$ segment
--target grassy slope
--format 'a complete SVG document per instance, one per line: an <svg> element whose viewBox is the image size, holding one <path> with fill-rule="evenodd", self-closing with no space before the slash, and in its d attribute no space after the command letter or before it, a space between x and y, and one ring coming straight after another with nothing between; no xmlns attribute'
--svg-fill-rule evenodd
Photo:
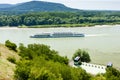
<svg viewBox="0 0 120 80"><path fill-rule="evenodd" d="M2 44L0 44L0 54L1 52L0 61L0 80L3 80L1 79L6 80L13 80L14 71L15 67L15 64L12 63L7 60L8 57L16 57L14 58L19 59L19 57L16 52L15 52L11 50L10 50Z"/></svg>

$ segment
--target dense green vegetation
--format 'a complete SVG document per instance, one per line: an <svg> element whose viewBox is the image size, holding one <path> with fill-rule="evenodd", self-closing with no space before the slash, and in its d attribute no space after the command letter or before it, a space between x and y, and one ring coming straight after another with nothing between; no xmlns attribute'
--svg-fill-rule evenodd
<svg viewBox="0 0 120 80"><path fill-rule="evenodd" d="M114 68L110 67L105 70L108 71L104 74L99 74L95 76L89 75L91 74L86 73L86 71L80 68L74 68L68 65L68 61L67 57L63 57L59 56L57 52L53 50L51 50L49 46L41 44L30 44L27 46L22 45L24 44L20 44L19 49L19 54L21 57L21 58L16 64L16 68L14 78L15 76L15 80L119 80L120 78L120 72ZM77 52L81 52L79 48L77 51Z"/></svg>
<svg viewBox="0 0 120 80"><path fill-rule="evenodd" d="M110 67L106 69L107 71L105 75L106 79L107 80L119 80L120 78L120 71L119 71L114 68Z"/></svg>
<svg viewBox="0 0 120 80"><path fill-rule="evenodd" d="M17 62L15 56L7 57L7 60L16 65L16 67L14 73L14 80L119 80L120 78L120 71L112 67L110 67L106 68L106 73L104 74L93 75L86 73L86 71L80 68L75 68L68 65L69 61L66 57L59 56L58 52L54 50L51 50L49 46L42 44L30 44L27 46L22 45L24 44L20 44L18 51L19 51L18 53L21 58ZM82 55L83 53L88 54L86 51L79 49L75 52L74 56L78 54ZM8 40L5 42L13 43ZM15 42L14 44L16 45ZM4 79L6 78L1 78ZM8 53L7 55L9 55ZM17 53L16 54L17 56Z"/></svg>
<svg viewBox="0 0 120 80"><path fill-rule="evenodd" d="M25 26L32 27L69 27L80 26L78 27L83 26L91 26L95 25L112 24L120 24L120 14L117 14L120 12L104 11L106 12L102 11L101 12L99 11L82 11L78 12L42 12L30 13L14 15L0 15L0 26L14 26L27 27ZM34 26L37 25L39 26Z"/></svg>
<svg viewBox="0 0 120 80"><path fill-rule="evenodd" d="M91 78L92 77L83 70L84 69L78 68L73 68L69 66L68 65L68 61L67 57L63 57L59 56L57 52L53 50L50 49L50 47L42 44L30 44L26 47L22 44L21 43L19 48L20 50L19 55L22 57L20 61L17 64L15 72L15 78L18 80L90 80Z"/></svg>

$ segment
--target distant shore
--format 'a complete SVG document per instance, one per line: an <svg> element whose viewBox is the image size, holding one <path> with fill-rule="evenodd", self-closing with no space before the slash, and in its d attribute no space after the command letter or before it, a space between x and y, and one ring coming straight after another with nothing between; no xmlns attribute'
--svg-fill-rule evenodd
<svg viewBox="0 0 120 80"><path fill-rule="evenodd" d="M0 30L11 29L16 29L29 28L37 28L35 27L27 27L29 26L25 27L15 27L17 26L12 27L6 26L2 26L4 27L0 27ZM88 27L109 27L116 26L120 26L120 23L119 25L117 24L113 25L101 25L89 26L85 26ZM36 27L39 28L63 28L61 27ZM79 28L77 27L62 27L65 28ZM81 26L80 25L80 27L81 27Z"/></svg>
<svg viewBox="0 0 120 80"><path fill-rule="evenodd" d="M18 29L18 27L14 27L4 26L5 27L0 27L0 30L9 29Z"/></svg>
<svg viewBox="0 0 120 80"><path fill-rule="evenodd" d="M116 26L120 26L120 24L117 24L113 25L96 25L92 27L109 27Z"/></svg>

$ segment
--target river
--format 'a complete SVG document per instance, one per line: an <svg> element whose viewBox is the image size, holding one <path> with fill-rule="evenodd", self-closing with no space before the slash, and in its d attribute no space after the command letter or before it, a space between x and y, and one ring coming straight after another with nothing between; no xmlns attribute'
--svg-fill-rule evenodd
<svg viewBox="0 0 120 80"><path fill-rule="evenodd" d="M61 56L67 56L70 60L72 56L77 49L83 49L88 51L92 60L92 63L102 64L106 65L108 62L112 62L113 64L113 66L118 67L120 68L120 33L120 25L113 25L109 26L105 25L103 26L89 27L85 27L67 28L32 28L0 28L0 43L4 43L7 40L9 40L16 43L18 46L20 42L26 45L32 43L36 43L45 44L51 46L51 49L56 49L54 50L58 51ZM67 31L68 31L84 33L85 35L85 37L75 38L40 38L30 38L29 36L37 33L46 32L60 32Z"/></svg>

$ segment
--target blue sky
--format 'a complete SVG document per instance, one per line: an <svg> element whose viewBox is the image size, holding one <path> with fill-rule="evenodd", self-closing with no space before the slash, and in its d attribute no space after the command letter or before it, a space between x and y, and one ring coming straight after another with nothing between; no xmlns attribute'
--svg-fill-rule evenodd
<svg viewBox="0 0 120 80"><path fill-rule="evenodd" d="M52 2L61 3L69 7L80 9L93 10L120 10L120 0L42 0L40 1L45 1ZM4 3L8 3L13 4L24 2L33 1L31 0L1 0L0 3L0 4Z"/></svg>

